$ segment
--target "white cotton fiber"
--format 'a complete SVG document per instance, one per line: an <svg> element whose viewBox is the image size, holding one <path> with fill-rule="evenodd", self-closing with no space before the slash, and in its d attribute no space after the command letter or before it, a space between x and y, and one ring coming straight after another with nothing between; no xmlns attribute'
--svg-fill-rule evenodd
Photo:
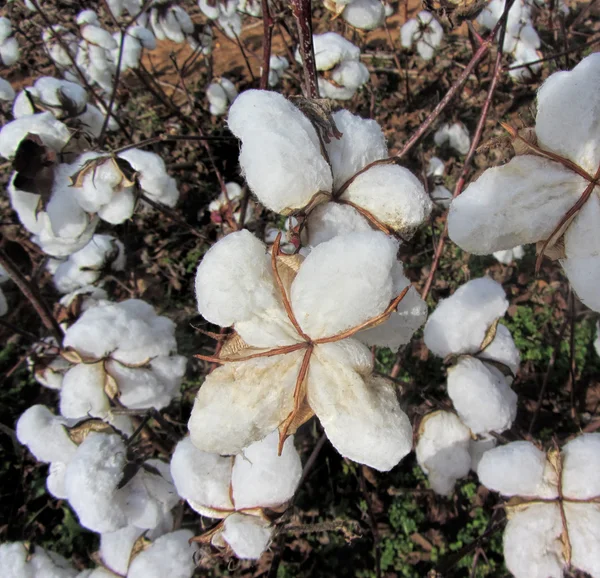
<svg viewBox="0 0 600 578"><path fill-rule="evenodd" d="M350 185L342 195L340 199L349 201L361 207L370 213L380 222L386 225L403 236L410 237L418 226L430 215L432 204L421 182L407 169L395 164L375 165L358 176Z"/></svg>
<svg viewBox="0 0 600 578"><path fill-rule="evenodd" d="M70 439L65 428L66 420L50 412L48 408L42 405L34 405L25 411L18 420L16 427L16 433L18 441L27 446L29 450L40 462L68 462L75 453L77 447Z"/></svg>
<svg viewBox="0 0 600 578"><path fill-rule="evenodd" d="M404 23L400 30L400 35L401 43L404 48L411 48L413 44L416 44L416 48L420 56L425 60L429 60L433 57L435 50L440 44L443 37L443 29L430 12L422 11L418 13L416 18L411 19Z"/></svg>
<svg viewBox="0 0 600 578"><path fill-rule="evenodd" d="M67 494L64 482L67 464L63 462L54 462L49 464L48 475L46 481L46 486L49 493L57 499L67 499Z"/></svg>
<svg viewBox="0 0 600 578"><path fill-rule="evenodd" d="M441 147L446 145L462 155L466 155L468 153L470 146L470 136L465 126L461 123L450 124L446 123L439 128L434 135L434 141L437 146Z"/></svg>
<svg viewBox="0 0 600 578"><path fill-rule="evenodd" d="M563 471L562 484L563 494L569 498L582 499L589 499L600 495L600 434L595 433L581 435L567 443L563 448Z"/></svg>
<svg viewBox="0 0 600 578"><path fill-rule="evenodd" d="M590 257L560 259L560 262L566 274L573 289L582 303L595 311L600 312L600 295L597 290L598 285L600 282L600 256L594 256Z"/></svg>
<svg viewBox="0 0 600 578"><path fill-rule="evenodd" d="M342 14L343 19L353 27L364 30L372 30L382 25L385 19L385 9L383 3L378 0L354 0L347 5Z"/></svg>
<svg viewBox="0 0 600 578"><path fill-rule="evenodd" d="M355 232L366 232L374 230L367 220L353 207L346 205L329 202L318 205L315 209L310 212L305 225L305 230L308 236L307 244L313 247L322 243L330 240L337 236Z"/></svg>
<svg viewBox="0 0 600 578"><path fill-rule="evenodd" d="M0 101L12 102L15 97L15 92L10 83L3 78L0 77Z"/></svg>
<svg viewBox="0 0 600 578"><path fill-rule="evenodd" d="M60 411L63 416L69 418L100 417L105 418L110 407L109 401L104 391L106 376L102 362L92 364L79 364L73 367L66 372L60 392Z"/></svg>
<svg viewBox="0 0 600 578"><path fill-rule="evenodd" d="M280 94L266 91L248 90L237 98L229 111L228 124L230 130L243 142L239 160L242 170L251 189L266 207L276 212L286 212L306 206L319 191L331 192L332 184L331 170L321 153L319 140L316 132L308 119L294 106Z"/></svg>
<svg viewBox="0 0 600 578"><path fill-rule="evenodd" d="M38 135L44 145L57 152L62 150L70 138L70 132L66 125L59 121L49 112L44 112L33 115L22 117L4 125L0 131L0 155L8 159L12 159L20 143L28 133Z"/></svg>
<svg viewBox="0 0 600 578"><path fill-rule="evenodd" d="M336 191L351 177L366 166L376 160L386 158L388 153L385 135L377 122L371 119L364 119L345 110L341 110L333 113L332 117L338 130L342 135L340 139L332 138L325 146L330 161L333 174L333 187Z"/></svg>
<svg viewBox="0 0 600 578"><path fill-rule="evenodd" d="M234 508L230 498L230 486L233 458L219 456L218 454L206 453L196 448L188 436L178 443L171 459L170 469L178 493L181 498L189 501L193 508L195 504L218 510L230 510Z"/></svg>
<svg viewBox="0 0 600 578"><path fill-rule="evenodd" d="M598 546L600 538L600 508L596 502L587 504L566 502L564 506L572 552L571 562L572 566L594 577L600 576L600 558L598 554Z"/></svg>
<svg viewBox="0 0 600 578"><path fill-rule="evenodd" d="M455 414L447 411L438 411L424 416L419 429L416 453L418 463L428 475L429 481L433 490L437 493L443 495L449 495L453 491L456 480L468 474L471 463L471 457L469 453L469 447L471 436L469 429L460 420Z"/></svg>
<svg viewBox="0 0 600 578"><path fill-rule="evenodd" d="M540 450L532 442L519 441L497 447L486 452L481 459L477 471L480 480L483 485L506 496L538 496L543 485L546 465L546 454Z"/></svg>
<svg viewBox="0 0 600 578"><path fill-rule="evenodd" d="M516 416L517 404L517 395L510 387L504 375L493 366L472 357L460 358L456 365L448 368L448 377L447 381L448 393L462 421L476 434L482 434L494 431L501 432L510 428Z"/></svg>
<svg viewBox="0 0 600 578"><path fill-rule="evenodd" d="M477 254L490 254L495 251L507 249L545 239L551 234L564 215L578 200L587 183L583 178L558 163L531 155L518 155L505 165L488 169L452 202L448 218L449 237L464 250Z"/></svg>
<svg viewBox="0 0 600 578"><path fill-rule="evenodd" d="M78 573L63 556L50 551L46 551L42 548L36 547L29 564L33 569L35 578L74 578Z"/></svg>
<svg viewBox="0 0 600 578"><path fill-rule="evenodd" d="M509 330L506 326L498 323L495 336L491 344L484 349L477 357L482 360L492 360L502 364L511 370L513 375L516 375L520 362L520 355Z"/></svg>
<svg viewBox="0 0 600 578"><path fill-rule="evenodd" d="M238 558L245 559L258 559L267 548L272 534L272 528L268 522L259 518L238 513L234 513L226 518L221 536L231 547Z"/></svg>
<svg viewBox="0 0 600 578"><path fill-rule="evenodd" d="M573 70L556 72L549 77L539 90L537 100L536 133L539 143L542 147L566 157L579 165L593 175L596 171L600 162L600 54L590 54L579 63ZM583 94L587 95L586 99L579 97Z"/></svg>
<svg viewBox="0 0 600 578"><path fill-rule="evenodd" d="M127 461L127 451L120 436L91 432L80 445L76 454L68 464L65 476L65 487L70 505L77 514L81 525L95 532L103 533L117 530L127 525L127 516L124 509L123 496L118 492L117 487L123 475L123 469Z"/></svg>
<svg viewBox="0 0 600 578"><path fill-rule="evenodd" d="M440 357L445 357L450 354L476 353L480 348L489 328L495 320L504 315L508 307L508 303L504 290L500 284L486 276L468 282L458 288L452 296L441 301L434 312L430 316L425 327L424 336L425 343L432 352Z"/></svg>
<svg viewBox="0 0 600 578"><path fill-rule="evenodd" d="M292 308L300 326L312 338L329 337L359 325L383 312L394 297L393 290L392 270L396 263L397 242L380 232L353 233L335 238L314 248L305 260L292 284L290 295Z"/></svg>
<svg viewBox="0 0 600 578"><path fill-rule="evenodd" d="M128 573L126 578L191 578L196 566L193 557L199 547L195 544L188 541L194 536L190 530L179 530L164 535L155 540L150 547L137 555L131 563Z"/></svg>
<svg viewBox="0 0 600 578"><path fill-rule="evenodd" d="M294 436L289 437L284 444L281 456L277 456L279 439L277 430L264 439L248 446L235 459L232 474L232 481L233 495L236 509L259 507L275 508L282 505L292 498L302 475L302 467L300 458L294 446Z"/></svg>
<svg viewBox="0 0 600 578"><path fill-rule="evenodd" d="M329 32L322 34L317 34L313 35L314 52L317 70L321 71L330 70L340 62L350 60L358 60L360 56L360 49L342 36L333 32ZM299 54L297 51L296 60L300 62Z"/></svg>
<svg viewBox="0 0 600 578"><path fill-rule="evenodd" d="M0 545L0 567L5 578L36 578L35 573L33 569L27 560L28 552L22 542L5 542Z"/></svg>

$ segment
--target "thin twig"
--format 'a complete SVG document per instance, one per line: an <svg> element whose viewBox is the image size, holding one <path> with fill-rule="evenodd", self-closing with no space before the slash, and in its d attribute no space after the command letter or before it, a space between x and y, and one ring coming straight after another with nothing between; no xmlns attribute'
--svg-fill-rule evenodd
<svg viewBox="0 0 600 578"><path fill-rule="evenodd" d="M268 0L261 0L263 19L263 62L260 81L260 89L265 90L268 88L268 84L270 68L270 62L272 38L273 27L274 23L270 13Z"/></svg>

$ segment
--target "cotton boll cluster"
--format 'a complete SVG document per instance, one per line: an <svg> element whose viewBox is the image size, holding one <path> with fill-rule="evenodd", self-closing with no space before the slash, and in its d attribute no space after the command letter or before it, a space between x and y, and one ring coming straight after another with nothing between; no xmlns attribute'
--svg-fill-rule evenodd
<svg viewBox="0 0 600 578"><path fill-rule="evenodd" d="M115 238L109 235L97 235L93 236L90 242L82 249L72 254L64 261L49 260L48 268L52 271L54 285L60 293L66 294L98 282L105 271L123 271L125 266L125 250L123 244Z"/></svg>
<svg viewBox="0 0 600 578"><path fill-rule="evenodd" d="M163 40L167 39L173 42L180 44L185 42L188 35L194 34L194 25L188 13L180 6L169 0L154 0L150 13L150 24L155 36L157 40Z"/></svg>
<svg viewBox="0 0 600 578"><path fill-rule="evenodd" d="M0 60L6 67L11 66L17 62L20 55L20 51L17 39L13 34L12 26L10 20L5 17L0 17Z"/></svg>
<svg viewBox="0 0 600 578"><path fill-rule="evenodd" d="M309 214L306 224L309 244L314 245L319 241L330 239L340 232L369 230L369 221L378 228L388 228L406 238L411 236L417 228L430 214L432 204L421 183L406 169L396 164L375 164L366 170L367 166L388 156L385 136L376 121L363 119L343 110L333 113L330 118L337 131L323 146L327 153L328 160L321 153L321 139L306 115L282 96L273 92L249 90L242 93L231 107L228 118L229 129L242 141L240 165L251 190L268 209L285 215L301 211ZM339 48L349 48L343 42Z"/></svg>
<svg viewBox="0 0 600 578"><path fill-rule="evenodd" d="M215 2L208 0L198 0L199 7L203 14L210 20L216 21L230 39L234 40L241 34L242 28L242 19L240 13L238 12L239 0L225 0L225 2L219 0Z"/></svg>
<svg viewBox="0 0 600 578"><path fill-rule="evenodd" d="M532 4L527 0L516 0L510 9L507 20L504 40L503 51L512 55L514 59L513 66L518 67L542 58L539 49L541 45L541 41L533 25L532 18ZM492 30L500 19L504 11L505 5L505 0L492 0L477 17L477 22L484 28ZM509 68L509 75L516 80L527 80L541 69L541 62L519 68Z"/></svg>
<svg viewBox="0 0 600 578"><path fill-rule="evenodd" d="M171 472L178 494L189 503L192 508L202 515L223 520L211 535L211 543L218 547L229 546L238 558L258 559L269 545L274 528L264 509L281 510L294 495L302 474L301 462L293 443L293 436L287 439L278 455L279 436L276 431L264 438L250 445L234 457L226 457L204 452L197 448L189 437L184 438L177 446L171 460Z"/></svg>
<svg viewBox="0 0 600 578"><path fill-rule="evenodd" d="M424 305L412 291L396 257L398 243L380 232L371 231L338 236L313 248L304 260L300 255L271 257L267 254L265 245L246 231L240 231L223 238L207 252L199 266L196 278L196 293L199 311L208 321L223 326L233 326L237 333L232 344L225 344L220 353L221 366L208 375L197 396L188 426L193 444L203 451L233 455L279 428L283 439L316 413L332 443L342 455L383 471L388 470L410 451L412 440L410 424L398 403L394 389L388 381L373 375L373 363L369 349L362 343L375 344L390 338L407 341L424 319ZM249 347L269 350L269 356L245 357L244 348ZM283 306L279 280L291 305L289 316ZM391 335L384 334L387 323L393 324ZM407 299L397 307L399 294Z"/></svg>
<svg viewBox="0 0 600 578"><path fill-rule="evenodd" d="M270 58L269 76L268 81L270 87L274 87L279 84L286 70L289 68L290 64L286 57L276 55L272 55Z"/></svg>
<svg viewBox="0 0 600 578"><path fill-rule="evenodd" d="M522 246L517 246L512 249L497 251L493 253L494 258L499 262L505 265L509 265L515 261L522 259L525 253Z"/></svg>
<svg viewBox="0 0 600 578"><path fill-rule="evenodd" d="M482 457L477 474L484 485L512 499L505 507L510 517L504 533L504 553L506 566L516 578L561 578L568 568L578 569L596 578L600 575L600 563L598 557L600 526L600 507L597 502L600 493L598 465L600 458L600 434L591 433L579 436L565 444L561 452L557 448L545 453L529 442L514 442L489 451Z"/></svg>
<svg viewBox="0 0 600 578"><path fill-rule="evenodd" d="M318 79L320 93L322 97L340 100L347 100L352 98L360 86L364 85L371 78L365 65L360 62L360 49L337 33L329 32L322 34L314 35L313 40L316 65L317 70L324 73ZM296 60L301 64L301 57L298 49L296 55Z"/></svg>
<svg viewBox="0 0 600 578"><path fill-rule="evenodd" d="M15 96L14 90L9 82L4 79L0 77L0 101L11 102L14 100Z"/></svg>
<svg viewBox="0 0 600 578"><path fill-rule="evenodd" d="M442 125L436 132L434 135L434 142L439 147L447 147L452 149L462 155L467 155L471 144L469 132L461 121L451 124L447 123Z"/></svg>
<svg viewBox="0 0 600 578"><path fill-rule="evenodd" d="M224 77L220 77L216 82L210 84L205 92L210 105L209 109L211 114L218 116L224 115L228 110L230 106L238 96L237 90L231 81Z"/></svg>
<svg viewBox="0 0 600 578"><path fill-rule="evenodd" d="M169 319L157 315L153 307L140 300L131 299L119 303L101 302L95 307L87 309L76 322L66 330L63 344L66 349L65 357L74 364L65 374L60 392L60 411L63 416L76 419L89 416L107 419L111 416L111 399L118 397L120 405L133 409L160 409L167 406L179 393L179 389L186 367L186 358L176 354L177 348L174 334L175 326Z"/></svg>
<svg viewBox="0 0 600 578"><path fill-rule="evenodd" d="M402 46L407 49L411 49L413 45L416 45L416 49L419 55L425 60L431 60L433 57L443 38L443 28L430 12L422 11L418 13L416 18L410 19L402 25L400 32L400 38Z"/></svg>
<svg viewBox="0 0 600 578"><path fill-rule="evenodd" d="M600 55L592 54L584 59L572 70L552 74L538 91L534 149L529 147L521 136L515 133L515 145L520 153L504 166L488 169L452 203L448 219L449 237L464 250L477 254L487 254L529 243L540 242L539 250L559 259L575 291L584 304L600 312L600 301L597 286L600 275L600 245L597 234L600 211L599 187L590 185L600 163L600 134L596 129L600 122ZM578 210L576 206L587 189L589 196ZM559 156L551 160L544 155L545 150ZM564 220L572 207L575 212L574 217ZM589 98L579 99L580 94L589 94ZM573 170L571 163L577 164L580 170Z"/></svg>

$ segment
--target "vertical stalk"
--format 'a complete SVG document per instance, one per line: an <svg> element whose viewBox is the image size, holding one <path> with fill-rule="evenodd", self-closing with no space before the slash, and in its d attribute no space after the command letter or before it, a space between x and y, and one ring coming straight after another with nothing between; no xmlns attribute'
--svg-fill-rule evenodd
<svg viewBox="0 0 600 578"><path fill-rule="evenodd" d="M260 82L260 89L265 90L268 88L268 81L270 69L270 59L271 53L272 35L274 23L273 19L270 13L268 0L261 0L263 21L263 61Z"/></svg>
<svg viewBox="0 0 600 578"><path fill-rule="evenodd" d="M291 0L292 12L296 21L299 34L299 48L302 59L303 66L304 86L305 97L313 99L319 97L319 93L313 42L312 37L312 27L311 0Z"/></svg>

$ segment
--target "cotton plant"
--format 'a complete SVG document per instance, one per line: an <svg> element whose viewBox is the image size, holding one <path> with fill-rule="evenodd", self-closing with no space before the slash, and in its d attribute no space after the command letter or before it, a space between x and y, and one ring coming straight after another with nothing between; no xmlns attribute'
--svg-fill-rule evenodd
<svg viewBox="0 0 600 578"><path fill-rule="evenodd" d="M411 49L415 45L417 52L423 59L428 61L432 59L443 38L443 28L430 12L426 11L420 11L415 18L409 20L403 24L400 30L400 38L402 46L407 49Z"/></svg>
<svg viewBox="0 0 600 578"><path fill-rule="evenodd" d="M207 542L219 548L229 547L239 559L258 559L267 548L275 529L272 518L274 514L283 512L297 489L302 473L300 458L294 446L293 436L287 438L278 454L279 438L276 431L262 439L251 444L236 456L222 456L200 451L188 436L178 443L171 459L171 473L178 493L196 511L204 516L222 520L199 539L203 542Z"/></svg>
<svg viewBox="0 0 600 578"><path fill-rule="evenodd" d="M424 330L424 340L427 347L436 355L445 359L449 366L447 372L447 391L460 419L475 435L485 436L492 432L501 432L511 427L516 415L517 396L510 386L520 364L520 356L508 328L498 322L508 309L508 303L502 286L491 278L485 277L469 281L457 289L452 296L441 301L429 318Z"/></svg>
<svg viewBox="0 0 600 578"><path fill-rule="evenodd" d="M233 326L235 333L216 358L198 357L223 365L208 375L197 395L188 425L192 443L202 451L223 454L235 454L278 429L281 443L314 414L318 417L332 444L343 456L386 472L411 450L412 434L409 420L400 407L393 384L373 374L373 361L368 345L407 343L425 318L426 308L402 272L402 266L396 258L398 242L382 233L373 231L339 236L312 249L307 257L280 255L277 240L269 255L264 244L246 230L230 234L215 244L205 255L198 268L196 279L198 310L207 321L223 327Z"/></svg>
<svg viewBox="0 0 600 578"><path fill-rule="evenodd" d="M410 237L431 212L431 202L419 180L409 171L393 162L384 162L388 157L387 143L382 130L375 121L363 119L342 109L330 115L330 133L323 136L297 107L276 92L247 90L238 97L229 111L228 127L242 142L239 162L249 187L263 205L272 211L283 215L298 214L307 215L305 227L309 245L316 245L343 232L368 231L374 228L406 238Z"/></svg>
<svg viewBox="0 0 600 578"><path fill-rule="evenodd" d="M477 440L470 430L455 413L445 410L438 410L424 415L417 431L417 440L415 450L418 464L427 475L431 488L438 494L445 496L451 496L457 480L468 475L470 470L476 471L483 454L497 445L495 438L489 437Z"/></svg>
<svg viewBox="0 0 600 578"><path fill-rule="evenodd" d="M516 80L526 80L541 70L541 63L527 64L540 59L542 55L539 51L541 45L541 41L533 25L532 16L532 10L533 4L527 0L516 0L509 11L505 29L503 51L513 57L513 68L509 68L509 75ZM490 30L494 28L502 16L505 6L505 0L492 0L477 17L478 24L484 28Z"/></svg>
<svg viewBox="0 0 600 578"><path fill-rule="evenodd" d="M469 132L463 123L459 122L452 123L454 124L446 123L441 125L434 135L434 143L439 147L446 147L452 149L462 155L466 155L470 148L471 142Z"/></svg>
<svg viewBox="0 0 600 578"><path fill-rule="evenodd" d="M187 36L193 34L194 30L194 24L188 13L180 6L176 3L170 0L154 0L150 12L150 26L157 40L168 40L180 44L186 42Z"/></svg>
<svg viewBox="0 0 600 578"><path fill-rule="evenodd" d="M517 578L560 578L571 570L580 570L595 578L600 577L600 560L598 556L600 528L600 514L599 503L600 493L598 465L600 461L600 434L589 433L575 437L560 449L555 446L546 453L530 442L513 442L493 449L484 454L478 467L478 474L482 484L510 499L504 506L509 520L505 529L503 540L505 563L510 572Z"/></svg>
<svg viewBox="0 0 600 578"><path fill-rule="evenodd" d="M319 90L322 97L340 100L348 100L352 98L360 87L369 81L370 75L365 65L360 62L360 49L337 33L329 32L313 35L313 39L316 69L322 73L318 79ZM301 63L300 50L296 50L296 60Z"/></svg>
<svg viewBox="0 0 600 578"><path fill-rule="evenodd" d="M230 106L238 96L238 92L234 84L228 79L224 77L220 77L214 82L209 85L206 91L206 95L209 102L209 109L210 113L216 116L221 116L227 113Z"/></svg>
<svg viewBox="0 0 600 578"><path fill-rule="evenodd" d="M270 87L276 87L280 82L287 69L289 68L290 64L286 57L277 55L271 55L270 60L270 65L269 72L268 83Z"/></svg>
<svg viewBox="0 0 600 578"><path fill-rule="evenodd" d="M509 265L514 262L523 258L525 254L524 248L522 246L518 246L511 249L498 251L494 252L493 255L496 260L502 264Z"/></svg>
<svg viewBox="0 0 600 578"><path fill-rule="evenodd" d="M596 183L600 170L600 85L600 55L592 54L581 61L573 70L557 72L550 76L538 91L535 129L520 133L512 129L513 141L517 155L505 165L488 169L459 196L452 202L448 219L449 237L464 250L477 254L487 254L531 243L538 243L538 268L544 255L558 259L574 290L584 304L596 311L600 311L600 297L597 288L600 278L600 239L597 234L600 211L599 188Z"/></svg>
<svg viewBox="0 0 600 578"><path fill-rule="evenodd" d="M63 261L49 259L47 267L53 275L53 282L57 290L64 295L82 288L98 283L105 272L112 271L116 272L125 270L125 249L123 243L111 235L95 234L87 245L82 249L70 255Z"/></svg>
<svg viewBox="0 0 600 578"><path fill-rule="evenodd" d="M382 26L385 19L389 14L386 11L386 6L390 6L378 0L326 0L324 4L326 8L335 14L335 17L341 16L346 22L355 28L363 30L373 30Z"/></svg>
<svg viewBox="0 0 600 578"><path fill-rule="evenodd" d="M61 355L73 365L64 375L60 391L60 412L64 417L76 419L88 416L108 420L113 416L111 401L117 401L126 408L141 410L165 408L175 398L179 396L179 390L186 366L186 358L177 354L174 323L167 318L158 315L152 306L142 300L130 299L119 303L101 302L83 312L79 319L65 330Z"/></svg>
<svg viewBox="0 0 600 578"><path fill-rule="evenodd" d="M20 50L17 39L14 35L11 22L8 18L0 16L0 61L7 67L14 65L19 60Z"/></svg>

